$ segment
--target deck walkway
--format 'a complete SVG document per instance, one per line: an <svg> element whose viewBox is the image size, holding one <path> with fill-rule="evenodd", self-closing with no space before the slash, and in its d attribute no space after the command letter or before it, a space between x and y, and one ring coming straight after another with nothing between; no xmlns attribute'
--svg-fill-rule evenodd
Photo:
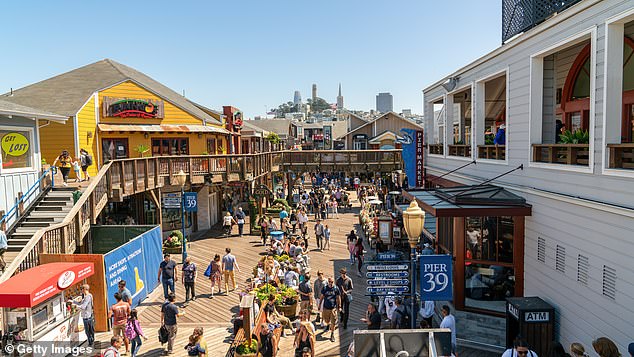
<svg viewBox="0 0 634 357"><path fill-rule="evenodd" d="M239 299L237 292L252 275L252 269L265 250L256 236L250 236L224 238L220 232L212 230L191 243L188 251L197 265L200 273L197 279L196 292L199 298L183 309L186 313L178 322L178 333L174 351L176 356L186 356L184 349L188 337L196 326L203 326L210 357L224 356L231 341L231 319L237 314ZM346 236L358 221L358 215L354 213L344 213L339 215L340 219L329 219L325 222L331 227L331 250L321 252L316 249L314 238L309 241L310 246L311 268L316 278L316 270L322 270L326 276L338 276L339 268L346 267L354 284L354 302L351 307L348 330L338 329L335 334L337 340L333 343L328 340L329 334L323 334L323 330L318 329L315 356L344 356L352 339L354 329L366 327L359 319L364 316L369 300L364 294L366 286L365 279L356 277L356 268L350 266L346 240ZM241 270L236 275L238 290L227 295L209 297L210 290L209 281L201 274L215 254L224 255L225 247L231 247ZM139 308L139 317L149 340L142 346L140 356L160 356L163 350L158 342L157 331L160 325L160 306L163 300L160 285ZM293 336L280 339L279 357L293 356ZM460 349L459 357L477 356L482 357L496 356L487 352L464 349ZM182 303L184 299L184 288L182 284L176 284L177 303ZM96 336L102 347L109 342L110 333L103 333ZM181 257L174 257L178 261Z"/></svg>

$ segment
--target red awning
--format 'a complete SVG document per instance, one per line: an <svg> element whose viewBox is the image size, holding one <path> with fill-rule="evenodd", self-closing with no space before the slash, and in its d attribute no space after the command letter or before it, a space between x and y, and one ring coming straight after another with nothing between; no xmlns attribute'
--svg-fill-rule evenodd
<svg viewBox="0 0 634 357"><path fill-rule="evenodd" d="M0 284L0 307L16 308L21 307L32 307L37 305L67 288L94 274L94 263L87 263L60 262L40 265L20 273Z"/></svg>

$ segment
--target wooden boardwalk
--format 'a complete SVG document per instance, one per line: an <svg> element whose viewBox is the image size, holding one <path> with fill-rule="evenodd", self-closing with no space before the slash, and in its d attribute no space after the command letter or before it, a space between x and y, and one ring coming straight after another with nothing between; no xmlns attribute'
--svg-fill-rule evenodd
<svg viewBox="0 0 634 357"><path fill-rule="evenodd" d="M231 320L238 312L239 297L237 293L246 283L246 279L252 277L252 269L265 251L257 237L251 236L224 238L220 232L212 231L191 243L188 252L199 269L196 286L197 300L180 310L187 313L179 319L177 339L174 349L176 356L186 356L184 347L195 326L204 327L204 336L208 346L208 357L223 357L229 347L232 327ZM354 283L353 302L350 309L350 317L347 330L339 329L335 331L335 343L329 341L329 333L324 334L322 329L317 330L316 356L344 356L352 340L353 330L365 328L365 324L359 321L365 314L369 298L364 295L366 286L365 279L356 277L356 267L351 267L347 250L346 235L354 228L358 221L358 215L354 213L339 214L339 219L329 219L325 222L331 229L331 250L321 251L316 249L314 237L309 241L311 270L315 278L317 269L323 271L326 277L331 276L338 277L339 268L346 267ZM236 272L238 290L209 299L210 287L209 281L201 274L215 254L224 255L225 247L231 247L232 253L236 256L240 272ZM160 306L163 300L162 289L160 285L139 308L139 317L148 339L141 348L139 356L160 356L163 350L158 341L157 332L160 325ZM279 356L293 356L293 336L281 338ZM461 349L460 357L476 356L481 357L495 356L486 352ZM177 303L184 302L184 286L179 283L176 288ZM103 347L109 341L110 333L101 333L97 337Z"/></svg>

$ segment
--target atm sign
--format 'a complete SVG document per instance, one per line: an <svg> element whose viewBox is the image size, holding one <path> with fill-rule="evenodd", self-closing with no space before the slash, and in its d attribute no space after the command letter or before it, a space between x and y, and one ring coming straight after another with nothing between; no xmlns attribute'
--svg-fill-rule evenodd
<svg viewBox="0 0 634 357"><path fill-rule="evenodd" d="M547 322L550 320L549 317L549 312L525 312L524 319L525 322Z"/></svg>

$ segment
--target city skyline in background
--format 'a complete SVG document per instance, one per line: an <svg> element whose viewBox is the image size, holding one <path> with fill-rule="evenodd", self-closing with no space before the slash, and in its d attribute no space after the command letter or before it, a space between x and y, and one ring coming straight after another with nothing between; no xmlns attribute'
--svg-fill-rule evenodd
<svg viewBox="0 0 634 357"><path fill-rule="evenodd" d="M189 2L184 5L162 1L151 3L152 12L145 11L150 4L115 1L105 8L98 3L42 2L28 7L20 3L0 3L0 11L6 13L4 49L13 56L4 56L0 61L3 70L1 92L5 93L108 57L143 72L194 101L215 109L230 105L241 108L248 118L264 114L293 99L294 91L299 90L304 101L311 97L312 83L318 84L318 96L330 103L336 103L340 82L347 110L370 110L375 108L375 96L381 92L390 92L394 99L394 111L411 108L414 113L422 113L422 89L434 81L499 46L501 34L501 1L474 2L470 1L424 2L408 0L396 3L327 0L318 4L281 1L264 3L252 1L224 3ZM42 41L42 30L53 40Z"/></svg>

